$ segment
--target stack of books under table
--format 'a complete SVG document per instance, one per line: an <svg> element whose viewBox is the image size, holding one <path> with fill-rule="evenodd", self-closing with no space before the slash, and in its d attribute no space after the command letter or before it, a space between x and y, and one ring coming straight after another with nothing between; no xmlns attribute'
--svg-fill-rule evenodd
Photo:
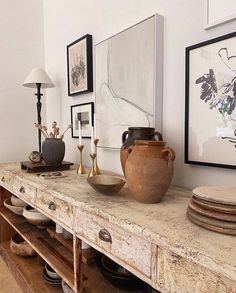
<svg viewBox="0 0 236 293"><path fill-rule="evenodd" d="M201 186L203 187L198 187L193 190L193 195L188 206L187 211L187 216L190 221L206 229L221 233L232 235L236 235L236 187L223 187L205 186Z"/></svg>

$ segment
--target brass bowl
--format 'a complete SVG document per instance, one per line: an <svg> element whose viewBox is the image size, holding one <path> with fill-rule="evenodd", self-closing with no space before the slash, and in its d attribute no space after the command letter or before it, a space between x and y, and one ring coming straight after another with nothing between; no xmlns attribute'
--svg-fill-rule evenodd
<svg viewBox="0 0 236 293"><path fill-rule="evenodd" d="M91 187L95 189L97 191L106 195L113 195L117 193L124 185L126 181L125 180L121 178L116 176L102 175L99 175L95 176L87 178L87 180Z"/></svg>

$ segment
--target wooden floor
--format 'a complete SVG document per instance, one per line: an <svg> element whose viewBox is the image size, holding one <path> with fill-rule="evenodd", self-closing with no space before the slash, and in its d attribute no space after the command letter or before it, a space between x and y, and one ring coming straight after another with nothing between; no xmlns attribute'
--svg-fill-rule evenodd
<svg viewBox="0 0 236 293"><path fill-rule="evenodd" d="M1 257L0 258L0 293L23 293L19 286L6 265Z"/></svg>

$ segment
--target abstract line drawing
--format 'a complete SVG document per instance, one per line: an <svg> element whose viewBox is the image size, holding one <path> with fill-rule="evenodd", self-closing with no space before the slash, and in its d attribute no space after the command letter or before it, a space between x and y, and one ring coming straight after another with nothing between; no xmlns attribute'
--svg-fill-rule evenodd
<svg viewBox="0 0 236 293"><path fill-rule="evenodd" d="M132 126L147 127L155 127L155 104L157 108L159 103L155 103L156 95L156 82L155 78L156 70L156 43L158 36L156 38L156 16L153 16L104 41L95 46L96 90L96 116L97 134L100 140L99 144L101 147L118 149L121 145L121 135L127 128ZM158 88L161 88L161 83Z"/></svg>
<svg viewBox="0 0 236 293"><path fill-rule="evenodd" d="M225 83L219 86L217 84L216 78L213 69L209 69L209 73L203 75L196 80L196 84L201 84L201 92L200 99L208 103L211 110L215 108L218 110L221 115L223 123L228 127L228 121L234 121L235 123L235 118L232 117L233 112L235 111L236 105L236 76L232 79ZM229 57L227 48L221 48L218 52L219 57L222 61L224 65L228 67L232 72L236 71L236 62L234 66L234 64L236 57L232 56ZM229 139L230 143L234 141L232 137L224 137L223 135L222 139ZM236 128L233 132L236 133Z"/></svg>
<svg viewBox="0 0 236 293"><path fill-rule="evenodd" d="M236 169L236 87L236 32L203 42L186 48L186 111L185 115L186 119L185 136L185 162L191 164L195 164L225 168Z"/></svg>

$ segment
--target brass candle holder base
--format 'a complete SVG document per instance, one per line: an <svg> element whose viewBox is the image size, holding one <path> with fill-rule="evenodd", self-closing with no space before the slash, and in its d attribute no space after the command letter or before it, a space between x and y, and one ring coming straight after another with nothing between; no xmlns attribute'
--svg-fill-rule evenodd
<svg viewBox="0 0 236 293"><path fill-rule="evenodd" d="M97 159L97 147L99 140L100 139L96 138L94 139L95 151L96 156L95 161L95 166L96 174L99 175L101 174L101 172L98 166Z"/></svg>
<svg viewBox="0 0 236 293"><path fill-rule="evenodd" d="M84 148L84 145L79 145L78 148L80 152L80 161L79 168L78 168L76 173L80 175L85 174L86 174L82 161L82 152Z"/></svg>
<svg viewBox="0 0 236 293"><path fill-rule="evenodd" d="M95 153L91 153L90 156L92 160L92 166L88 174L88 177L90 177L98 175L95 168L95 163L96 155Z"/></svg>

